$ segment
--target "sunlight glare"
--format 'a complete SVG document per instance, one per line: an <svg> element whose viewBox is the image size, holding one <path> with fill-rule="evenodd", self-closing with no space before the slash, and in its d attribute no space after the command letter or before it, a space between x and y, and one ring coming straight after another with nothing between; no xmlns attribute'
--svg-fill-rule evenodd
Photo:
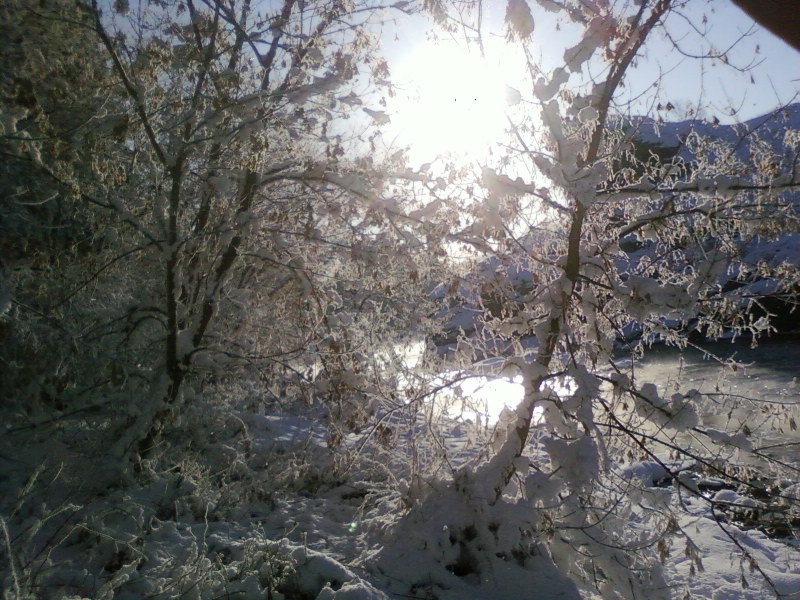
<svg viewBox="0 0 800 600"><path fill-rule="evenodd" d="M469 379L460 384L461 392L464 397L469 399L469 403L474 410L480 412L483 421L491 425L497 422L504 409L514 410L524 397L524 389L521 376L517 376L512 379L477 377Z"/></svg>
<svg viewBox="0 0 800 600"><path fill-rule="evenodd" d="M486 56L482 57L477 47L471 48L448 41L418 43L392 70L398 85L398 93L393 103L392 125L400 144L409 147L412 160L431 161L440 155L453 154L467 160L487 157L490 147L501 139L507 124L506 118L508 90L512 61L506 59L509 53L504 43L498 42L487 47Z"/></svg>
<svg viewBox="0 0 800 600"><path fill-rule="evenodd" d="M451 418L484 423L491 426L499 422L502 412L507 409L513 412L523 399L525 393L522 376L518 375L512 378L477 376L469 378L458 384L462 398L461 402L453 402L453 394L447 394L448 400L441 403L446 407L445 414ZM549 386L561 399L576 392L576 386L569 377L549 382ZM540 425L544 420L544 406L538 405L533 409L532 425Z"/></svg>

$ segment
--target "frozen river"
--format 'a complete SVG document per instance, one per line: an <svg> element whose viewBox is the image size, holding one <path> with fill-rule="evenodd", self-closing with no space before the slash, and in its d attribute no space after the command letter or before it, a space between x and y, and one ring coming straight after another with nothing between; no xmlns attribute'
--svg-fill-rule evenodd
<svg viewBox="0 0 800 600"><path fill-rule="evenodd" d="M791 423L800 424L800 336L789 336L763 342L753 349L749 341L712 343L679 351L673 348L655 346L647 351L643 359L634 365L639 381L651 381L667 392L680 391L685 392L693 388L703 393L705 398L703 421L707 425L727 429L729 420L745 422L756 438L756 445L766 453L800 465L800 431ZM725 396L735 398L740 404L740 408L732 413L720 404Z"/></svg>
<svg viewBox="0 0 800 600"><path fill-rule="evenodd" d="M721 390L729 393L785 403L800 400L800 337L792 336L764 342L752 349L749 341L705 344L698 348L688 348L682 351L667 347L655 346L646 351L644 358L638 362L638 376L666 385L695 388L702 392ZM720 361L735 361L739 365L735 370L725 367Z"/></svg>
<svg viewBox="0 0 800 600"><path fill-rule="evenodd" d="M791 420L800 425L800 336L787 336L763 342L753 349L748 341L710 343L681 350L664 346L654 346L646 351L644 358L634 363L634 372L638 382L654 382L667 396L677 391L697 390L704 394L703 423L708 426L730 431L731 423L745 423L754 434L754 444L768 454L800 465L800 431L793 429ZM451 417L475 419L479 414L481 423L493 424L505 406L514 407L524 396L520 378L503 379L475 376L461 384L461 393L468 400L469 409L457 402L447 410ZM732 412L728 405L731 397L739 407Z"/></svg>

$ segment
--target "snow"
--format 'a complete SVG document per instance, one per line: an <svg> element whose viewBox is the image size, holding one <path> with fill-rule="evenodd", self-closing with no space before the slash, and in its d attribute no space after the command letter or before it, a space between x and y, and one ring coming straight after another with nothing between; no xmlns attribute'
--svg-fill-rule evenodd
<svg viewBox="0 0 800 600"><path fill-rule="evenodd" d="M11 540L28 540L24 549L16 549L17 585L5 564L0 572L9 599L35 575L37 584L52 592L51 598L100 598L132 600L144 597L212 598L227 595L240 598L309 598L319 600L381 600L403 596L457 600L472 598L515 599L524 597L590 599L598 593L565 577L561 561L575 550L555 544L553 554L528 524L532 507L504 498L493 506L477 503L432 474L397 482L397 455L375 446L355 458L349 472L336 474L335 458L329 448L328 428L319 406L257 414L244 410L214 411L207 405L186 416L187 425L205 448L206 466L185 459L177 472L153 472L145 480L102 492L76 495L67 482L55 476L37 495L30 486L15 510L4 500L2 518ZM641 506L672 508L678 516L663 574L675 597L758 600L775 596L752 565L762 569L780 594L791 600L800 598L800 552L790 544L716 520L710 503L668 484L664 465L650 461L618 466L622 479L641 491ZM564 480L586 483L599 467L589 437L570 443L554 439L543 440L559 468L552 476L532 469L521 485L543 505L558 503ZM463 463L483 450L480 439L467 425L444 421L437 427L451 453ZM11 461L8 435L0 444L2 497L19 494L24 458ZM714 504L758 505L734 490L720 489L713 496ZM38 461L56 448L52 440L44 440L30 458ZM470 531L476 521L499 523L493 534ZM28 563L25 555L35 556L45 540L64 540ZM351 433L345 444L354 451L367 433ZM225 473L223 488L210 485L210 472ZM406 434L395 439L395 448L409 447L415 441ZM522 540L527 540L525 559L511 556ZM464 472L463 486L485 485ZM690 465L665 462L672 471L684 472ZM62 444L54 455L68 461L69 450ZM708 436L729 444L729 438L710 431ZM68 535L56 535L66 517Z"/></svg>
<svg viewBox="0 0 800 600"><path fill-rule="evenodd" d="M688 513L678 524L691 538L698 551L697 561L676 548L668 571L670 584L681 590L686 589L692 596L716 600L759 600L777 595L761 580L753 565L757 564L770 578L778 595L783 598L792 599L800 598L800 559L798 551L785 544L777 544L758 530L743 531L733 526L721 526L709 515L702 503L692 500L686 500Z"/></svg>

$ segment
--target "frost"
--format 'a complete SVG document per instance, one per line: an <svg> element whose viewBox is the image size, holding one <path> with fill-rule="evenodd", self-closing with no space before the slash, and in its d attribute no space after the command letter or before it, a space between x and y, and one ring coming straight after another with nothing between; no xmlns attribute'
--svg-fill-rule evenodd
<svg viewBox="0 0 800 600"><path fill-rule="evenodd" d="M671 401L667 409L670 415L670 417L667 424L673 429L680 431L693 428L698 425L700 420L695 402L696 395L687 395L676 393L671 397Z"/></svg>
<svg viewBox="0 0 800 600"><path fill-rule="evenodd" d="M178 358L182 358L190 356L195 349L193 341L195 333L193 329L185 329L178 332L176 342L176 351Z"/></svg>
<svg viewBox="0 0 800 600"><path fill-rule="evenodd" d="M599 461L597 447L590 437L586 436L572 442L547 437L543 442L545 448L550 458L553 470L558 478L562 479L577 490L590 486L599 473Z"/></svg>
<svg viewBox="0 0 800 600"><path fill-rule="evenodd" d="M388 596L365 582L361 580L356 579L347 582L335 591L329 586L324 587L317 596L315 600L388 600Z"/></svg>
<svg viewBox="0 0 800 600"><path fill-rule="evenodd" d="M579 121L584 124L589 124L595 122L598 118L599 114L597 110L594 106L586 106L579 111L578 116Z"/></svg>
<svg viewBox="0 0 800 600"><path fill-rule="evenodd" d="M505 22L508 28L508 38L513 39L527 40L534 31L534 21L527 0L507 0L505 18Z"/></svg>
<svg viewBox="0 0 800 600"><path fill-rule="evenodd" d="M747 507L758 507L763 505L752 498L743 496L732 490L720 490L713 495L713 502L730 504Z"/></svg>
<svg viewBox="0 0 800 600"><path fill-rule="evenodd" d="M548 12L560 12L564 8L553 0L539 0L539 4Z"/></svg>
<svg viewBox="0 0 800 600"><path fill-rule="evenodd" d="M372 202L377 207L382 204L382 201L376 194L367 184L359 174L355 173L347 173L341 174L330 171L325 171L324 176L325 180L330 182L342 188L353 192L356 196Z"/></svg>
<svg viewBox="0 0 800 600"><path fill-rule="evenodd" d="M696 390L692 390L685 394L675 393L668 399L659 393L657 386L651 383L647 383L642 385L636 400L636 410L638 414L661 427L667 427L675 431L682 431L696 427L699 423L700 419L697 409L697 401L700 396Z"/></svg>
<svg viewBox="0 0 800 600"><path fill-rule="evenodd" d="M705 431L706 434L714 443L731 447L746 451L752 450L752 442L745 434L741 433L731 434L711 428L707 428Z"/></svg>
<svg viewBox="0 0 800 600"><path fill-rule="evenodd" d="M558 67L553 73L549 80L541 76L536 82L534 88L534 92L541 102L545 102L552 99L558 92L563 85L568 82L570 76L569 71L562 67Z"/></svg>
<svg viewBox="0 0 800 600"><path fill-rule="evenodd" d="M583 64L591 58L597 48L583 41L578 44L566 50L564 54L564 61L572 72L581 72Z"/></svg>
<svg viewBox="0 0 800 600"><path fill-rule="evenodd" d="M339 97L338 100L343 103L349 106L359 106L363 104L363 102L359 96L352 90L348 95Z"/></svg>
<svg viewBox="0 0 800 600"><path fill-rule="evenodd" d="M599 16L593 16L589 22L588 26L580 43L566 50L564 54L564 62L572 72L580 72L585 62L589 60L594 53L606 40L610 32L614 30L616 26L616 22L610 14Z"/></svg>
<svg viewBox="0 0 800 600"><path fill-rule="evenodd" d="M652 486L657 484L662 481L670 475L667 469L660 463L649 461L651 462L644 462L636 463L622 470L622 477L628 480L637 480L641 485L648 486Z"/></svg>
<svg viewBox="0 0 800 600"><path fill-rule="evenodd" d="M718 250L712 250L706 255L704 260L700 264L695 267L695 271L694 278L687 288L687 293L693 296L717 282L727 269L729 264L729 259L724 253Z"/></svg>
<svg viewBox="0 0 800 600"><path fill-rule="evenodd" d="M0 134L9 135L7 136L17 133L17 123L28 117L28 110L22 107L4 107L4 110L0 110Z"/></svg>
<svg viewBox="0 0 800 600"><path fill-rule="evenodd" d="M553 478L552 476L542 472L536 472L529 474L525 480L525 487L526 495L530 500L548 505L556 500L563 484L558 478Z"/></svg>
<svg viewBox="0 0 800 600"><path fill-rule="evenodd" d="M340 77L336 73L332 72L323 76L315 77L312 83L292 88L287 92L287 97L290 102L298 104L302 104L314 97L337 90L343 83Z"/></svg>
<svg viewBox="0 0 800 600"><path fill-rule="evenodd" d="M565 138L562 124L562 120L559 108L559 103L555 100L551 100L544 105L542 111L542 118L549 130L552 136L556 142L562 142ZM550 177L553 177L552 172Z"/></svg>
<svg viewBox="0 0 800 600"><path fill-rule="evenodd" d="M490 194L498 197L511 196L529 193L537 193L537 189L535 185L524 182L521 177L517 177L513 180L506 175L497 173L494 169L487 167L482 167L482 183Z"/></svg>
<svg viewBox="0 0 800 600"><path fill-rule="evenodd" d="M620 286L620 291L628 296L626 298L628 310L634 318L641 320L652 314L663 315L683 315L693 309L695 301L689 293L680 286L667 283L663 283L658 280L639 276L630 276L624 285Z"/></svg>
<svg viewBox="0 0 800 600"><path fill-rule="evenodd" d="M665 406L665 402L661 397L655 384L649 382L642 385L640 393L644 400L652 406L658 408Z"/></svg>

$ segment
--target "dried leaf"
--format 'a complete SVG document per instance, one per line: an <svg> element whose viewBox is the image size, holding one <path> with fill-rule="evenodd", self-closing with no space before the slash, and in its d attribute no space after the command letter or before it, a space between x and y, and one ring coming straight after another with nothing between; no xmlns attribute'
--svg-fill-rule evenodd
<svg viewBox="0 0 800 600"><path fill-rule="evenodd" d="M510 40L518 39L523 40L529 39L534 30L534 21L528 4L526 0L508 0L505 17L505 22L508 28L507 37Z"/></svg>
<svg viewBox="0 0 800 600"><path fill-rule="evenodd" d="M386 113L385 111L378 111L367 108L361 109L368 115L379 125L384 125L390 123L391 119Z"/></svg>

